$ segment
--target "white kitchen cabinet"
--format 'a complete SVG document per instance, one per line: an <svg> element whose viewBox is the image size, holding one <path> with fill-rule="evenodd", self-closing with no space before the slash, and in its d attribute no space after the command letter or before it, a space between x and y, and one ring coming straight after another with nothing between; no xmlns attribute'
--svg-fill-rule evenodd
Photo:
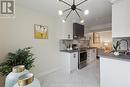
<svg viewBox="0 0 130 87"><path fill-rule="evenodd" d="M88 49L87 52L87 62L88 64L96 60L96 49L94 48L92 49Z"/></svg>
<svg viewBox="0 0 130 87"><path fill-rule="evenodd" d="M130 0L119 0L113 4L112 7L112 37L130 37L130 8L129 10L130 6Z"/></svg>
<svg viewBox="0 0 130 87"><path fill-rule="evenodd" d="M71 73L74 71L78 70L78 52L71 52L73 53L66 52L62 52L63 64L63 69L65 72L70 74Z"/></svg>
<svg viewBox="0 0 130 87"><path fill-rule="evenodd" d="M115 59L111 59L106 57L101 57L100 60L100 87L130 87L130 67L129 69L130 65L130 61L128 62L129 61L124 61Z"/></svg>

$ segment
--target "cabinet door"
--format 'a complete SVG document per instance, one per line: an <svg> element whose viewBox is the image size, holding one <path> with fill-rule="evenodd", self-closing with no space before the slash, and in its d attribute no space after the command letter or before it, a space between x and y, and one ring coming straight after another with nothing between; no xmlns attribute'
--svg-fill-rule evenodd
<svg viewBox="0 0 130 87"><path fill-rule="evenodd" d="M70 60L70 68L71 72L78 69L78 52L73 52L75 53L71 53L71 54L70 57L71 55Z"/></svg>
<svg viewBox="0 0 130 87"><path fill-rule="evenodd" d="M108 58L105 58L101 57L100 60L100 87L130 87L130 71L129 66L130 68L130 62L125 61L121 60L112 59Z"/></svg>
<svg viewBox="0 0 130 87"><path fill-rule="evenodd" d="M93 62L96 58L96 49L92 49L91 52L91 58Z"/></svg>
<svg viewBox="0 0 130 87"><path fill-rule="evenodd" d="M87 52L87 62L89 63L93 62L96 58L96 49L89 49Z"/></svg>
<svg viewBox="0 0 130 87"><path fill-rule="evenodd" d="M112 37L130 37L130 28L129 30L130 26L130 9L129 11L130 5L130 0L119 0L119 2L113 4L112 7Z"/></svg>

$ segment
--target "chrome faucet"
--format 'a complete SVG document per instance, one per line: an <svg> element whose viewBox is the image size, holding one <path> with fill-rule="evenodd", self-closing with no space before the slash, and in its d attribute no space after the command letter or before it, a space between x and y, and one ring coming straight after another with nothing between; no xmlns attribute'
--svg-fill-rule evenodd
<svg viewBox="0 0 130 87"><path fill-rule="evenodd" d="M124 40L127 44L127 49L125 53L126 55L129 51L129 47L128 44L129 44L128 40L124 39L122 39L119 41L121 45L122 40L123 42Z"/></svg>

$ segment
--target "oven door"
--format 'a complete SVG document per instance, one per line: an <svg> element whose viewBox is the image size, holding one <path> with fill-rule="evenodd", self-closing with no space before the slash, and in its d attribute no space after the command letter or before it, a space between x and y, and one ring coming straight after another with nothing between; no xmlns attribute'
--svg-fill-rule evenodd
<svg viewBox="0 0 130 87"><path fill-rule="evenodd" d="M79 67L78 65L79 69L80 69L86 66L87 64L87 52L85 51L81 52L80 51L79 60Z"/></svg>

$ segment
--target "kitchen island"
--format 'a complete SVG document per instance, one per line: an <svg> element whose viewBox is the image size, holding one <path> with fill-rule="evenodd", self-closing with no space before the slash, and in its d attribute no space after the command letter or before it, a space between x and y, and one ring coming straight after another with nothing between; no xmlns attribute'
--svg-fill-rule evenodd
<svg viewBox="0 0 130 87"><path fill-rule="evenodd" d="M127 55L115 56L112 54L103 54L99 55L100 57L100 87L130 87L130 55Z"/></svg>

